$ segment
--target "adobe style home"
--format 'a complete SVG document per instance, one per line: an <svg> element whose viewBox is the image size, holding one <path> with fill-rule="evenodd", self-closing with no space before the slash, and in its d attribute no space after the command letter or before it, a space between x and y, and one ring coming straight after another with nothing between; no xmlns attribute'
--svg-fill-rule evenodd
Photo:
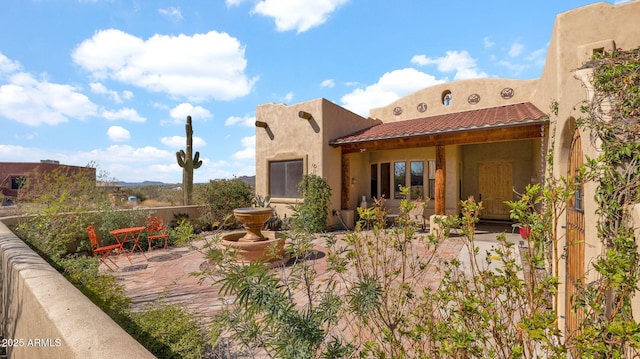
<svg viewBox="0 0 640 359"><path fill-rule="evenodd" d="M388 211L397 211L399 203L398 185L410 187L411 198L429 197L428 215L455 215L459 213L459 202L471 196L483 202L482 219L509 220L509 211L502 202L517 199L514 191L523 192L527 184L544 181L546 151L554 144L554 177L567 176L587 156L596 158L596 149L588 134L577 130L575 121L580 115L580 103L588 99L588 71L579 69L596 52L640 47L640 0L618 5L597 3L560 14L556 18L543 71L539 79L525 80L489 78L450 82L422 89L383 107L370 109L370 118L362 117L325 99L320 99L289 105L271 103L258 106L256 113L256 194L269 196L280 217L288 212L287 206L299 200L296 185L304 174L316 174L325 177L332 189L329 225L338 224L338 215L352 224L355 209L365 199L370 205L373 198L385 197ZM590 259L602 253L595 226L597 220L593 201L595 184L587 182L576 194L560 224L572 243L567 260L560 265L561 297L571 294L564 284L583 274ZM572 323L575 319L562 302L559 309L561 328ZM559 104L558 115L549 115L554 100ZM567 273L567 267L576 269Z"/></svg>
<svg viewBox="0 0 640 359"><path fill-rule="evenodd" d="M85 172L89 178L96 179L96 168L75 166L61 164L57 161L49 160L43 160L39 162L0 162L0 191L4 198L17 198L20 194L20 190L27 180L31 179L35 179L34 174L37 173L44 174L59 169L63 170L70 174L81 172Z"/></svg>

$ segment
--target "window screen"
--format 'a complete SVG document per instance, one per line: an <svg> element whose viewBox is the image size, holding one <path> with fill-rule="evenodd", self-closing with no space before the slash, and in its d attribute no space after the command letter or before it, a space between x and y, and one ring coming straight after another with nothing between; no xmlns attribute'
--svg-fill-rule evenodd
<svg viewBox="0 0 640 359"><path fill-rule="evenodd" d="M280 198L299 198L300 196L298 192L297 186L302 179L303 173L303 160L291 160L289 161L280 161L270 162L269 170L270 174L269 191L271 197Z"/></svg>

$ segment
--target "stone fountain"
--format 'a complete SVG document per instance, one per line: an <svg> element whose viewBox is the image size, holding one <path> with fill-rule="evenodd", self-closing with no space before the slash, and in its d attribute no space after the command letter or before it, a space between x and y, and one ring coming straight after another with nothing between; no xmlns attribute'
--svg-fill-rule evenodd
<svg viewBox="0 0 640 359"><path fill-rule="evenodd" d="M266 262L271 265L275 265L286 261L284 247L285 239L278 236L277 232L269 231L262 231L263 226L273 213L273 208L238 208L233 211L235 217L244 227L245 231L233 232L223 235L221 245L225 247L237 250L238 260L242 262L251 262L260 260Z"/></svg>

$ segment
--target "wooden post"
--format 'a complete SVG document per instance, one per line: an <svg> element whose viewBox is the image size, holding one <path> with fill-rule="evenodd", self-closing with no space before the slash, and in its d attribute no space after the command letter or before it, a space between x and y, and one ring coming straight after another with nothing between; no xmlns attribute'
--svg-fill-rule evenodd
<svg viewBox="0 0 640 359"><path fill-rule="evenodd" d="M445 215L446 203L446 174L445 176L446 168L446 158L445 147L440 145L441 146L436 146L436 160L435 183L435 202L434 207L436 215Z"/></svg>
<svg viewBox="0 0 640 359"><path fill-rule="evenodd" d="M341 202L341 209L345 209L345 210L349 208L349 202L350 198L349 194L350 188L350 166L349 157L343 153L342 157L342 169Z"/></svg>

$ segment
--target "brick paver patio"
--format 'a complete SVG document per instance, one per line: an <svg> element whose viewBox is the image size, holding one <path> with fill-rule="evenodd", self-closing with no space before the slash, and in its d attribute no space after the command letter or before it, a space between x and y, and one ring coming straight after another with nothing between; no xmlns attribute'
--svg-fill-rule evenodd
<svg viewBox="0 0 640 359"><path fill-rule="evenodd" d="M117 261L119 268L112 273L125 287L125 294L131 298L135 310L160 299L172 303L179 304L196 313L205 323L225 305L225 301L218 293L219 285L215 285L213 278L206 278L200 283L200 279L190 274L201 270L206 263L203 253L187 247L171 247L167 249L157 249L144 255L137 253L131 256L131 264L124 256L120 256ZM441 277L435 266L440 260L447 261L458 257L463 263L468 255L468 250L463 250L464 242L461 238L454 236L442 242L437 251L437 259L428 270L430 274L427 285L435 288L439 284ZM479 227L475 244L481 247L480 255L484 256L485 251L496 243L496 232L505 232L508 240L517 243L521 240L518 234L511 234L511 227L500 226ZM313 264L318 273L317 280L322 281L326 280L326 256L318 255L309 259ZM314 241L315 249L321 253L327 252L323 238L319 238ZM107 268L102 265L101 270L108 272Z"/></svg>

